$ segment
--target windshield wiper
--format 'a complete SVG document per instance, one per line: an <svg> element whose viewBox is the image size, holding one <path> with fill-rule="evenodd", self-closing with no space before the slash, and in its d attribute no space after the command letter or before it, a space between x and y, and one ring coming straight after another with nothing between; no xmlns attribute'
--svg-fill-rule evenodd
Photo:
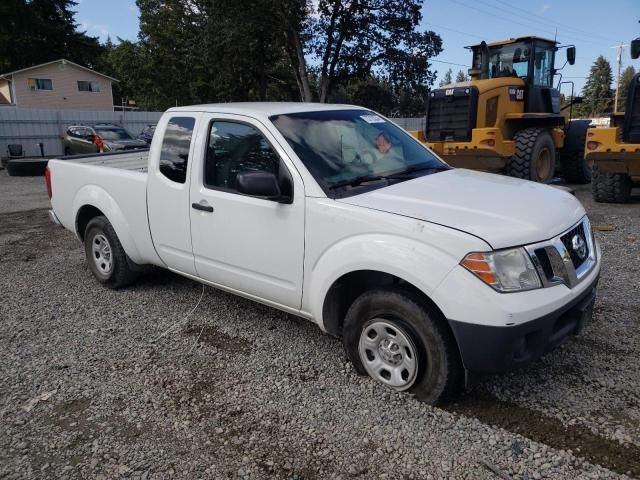
<svg viewBox="0 0 640 480"><path fill-rule="evenodd" d="M385 176L385 178L392 179L404 179L412 173L420 171L428 171L435 172L448 170L451 168L443 165L439 166L433 166L415 165L408 168L401 172L390 174Z"/></svg>
<svg viewBox="0 0 640 480"><path fill-rule="evenodd" d="M363 184L364 183L385 180L389 177L381 175L363 175L352 179L339 182L333 184L328 187L330 189L334 189L349 186L355 187Z"/></svg>

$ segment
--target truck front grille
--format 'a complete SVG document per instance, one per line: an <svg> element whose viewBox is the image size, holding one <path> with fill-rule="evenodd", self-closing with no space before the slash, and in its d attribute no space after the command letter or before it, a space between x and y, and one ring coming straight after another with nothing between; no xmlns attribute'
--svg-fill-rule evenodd
<svg viewBox="0 0 640 480"><path fill-rule="evenodd" d="M584 230L583 224L581 223L562 236L560 238L562 242L569 254L575 268L580 267L588 257L589 253L589 249L586 243L586 236ZM585 244L586 256L581 257L572 244L573 240L577 236L579 236Z"/></svg>
<svg viewBox="0 0 640 480"><path fill-rule="evenodd" d="M428 141L438 142L443 141L470 141L473 129L476 123L476 116L478 92L477 87L456 87L433 90L428 97L425 134Z"/></svg>
<svg viewBox="0 0 640 480"><path fill-rule="evenodd" d="M597 263L594 239L591 234L591 228L588 218L584 217L580 222L567 231L556 237L547 241L524 247L528 252L544 286L551 286L559 284L564 284L571 289L580 282L591 270Z"/></svg>

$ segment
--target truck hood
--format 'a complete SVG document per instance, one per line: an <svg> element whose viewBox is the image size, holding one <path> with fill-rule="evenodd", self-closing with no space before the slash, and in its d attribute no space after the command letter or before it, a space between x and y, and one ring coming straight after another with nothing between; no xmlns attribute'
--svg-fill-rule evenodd
<svg viewBox="0 0 640 480"><path fill-rule="evenodd" d="M504 176L462 169L454 169L428 175L369 192L338 200L344 203L410 217L460 230L481 238L493 248L497 249L533 243L551 238L570 228L585 215L585 210L574 196L562 190L533 182Z"/></svg>

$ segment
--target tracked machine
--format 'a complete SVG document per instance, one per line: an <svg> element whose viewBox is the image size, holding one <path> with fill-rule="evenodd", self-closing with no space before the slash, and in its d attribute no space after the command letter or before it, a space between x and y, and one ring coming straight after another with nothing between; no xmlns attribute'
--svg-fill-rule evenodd
<svg viewBox="0 0 640 480"><path fill-rule="evenodd" d="M561 76L554 88L554 77L560 72L555 67L556 54L561 48L566 50L566 63L573 65L575 61L575 46L558 46L556 41L533 36L527 36L488 44L484 42L468 47L472 52L472 67L469 71L471 80L444 86L430 92L428 96L425 131L412 133L453 166L505 174L544 183L551 182L556 172L556 164L561 163L564 176L569 183L587 183L590 179L590 170L584 159L584 144L589 121L569 121L561 112L560 84L573 82L562 82ZM575 100L572 87L571 102ZM572 105L568 103L563 109Z"/></svg>

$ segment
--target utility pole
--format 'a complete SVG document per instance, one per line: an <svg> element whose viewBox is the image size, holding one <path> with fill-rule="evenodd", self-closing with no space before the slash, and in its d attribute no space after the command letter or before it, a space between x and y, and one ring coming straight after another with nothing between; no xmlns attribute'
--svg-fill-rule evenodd
<svg viewBox="0 0 640 480"><path fill-rule="evenodd" d="M622 54L624 46L625 48L629 44L624 44L621 42L619 46L614 46L610 48L618 48L617 63L616 90L615 94L614 109L614 113L618 111L618 107L619 89L621 72L622 60Z"/></svg>

